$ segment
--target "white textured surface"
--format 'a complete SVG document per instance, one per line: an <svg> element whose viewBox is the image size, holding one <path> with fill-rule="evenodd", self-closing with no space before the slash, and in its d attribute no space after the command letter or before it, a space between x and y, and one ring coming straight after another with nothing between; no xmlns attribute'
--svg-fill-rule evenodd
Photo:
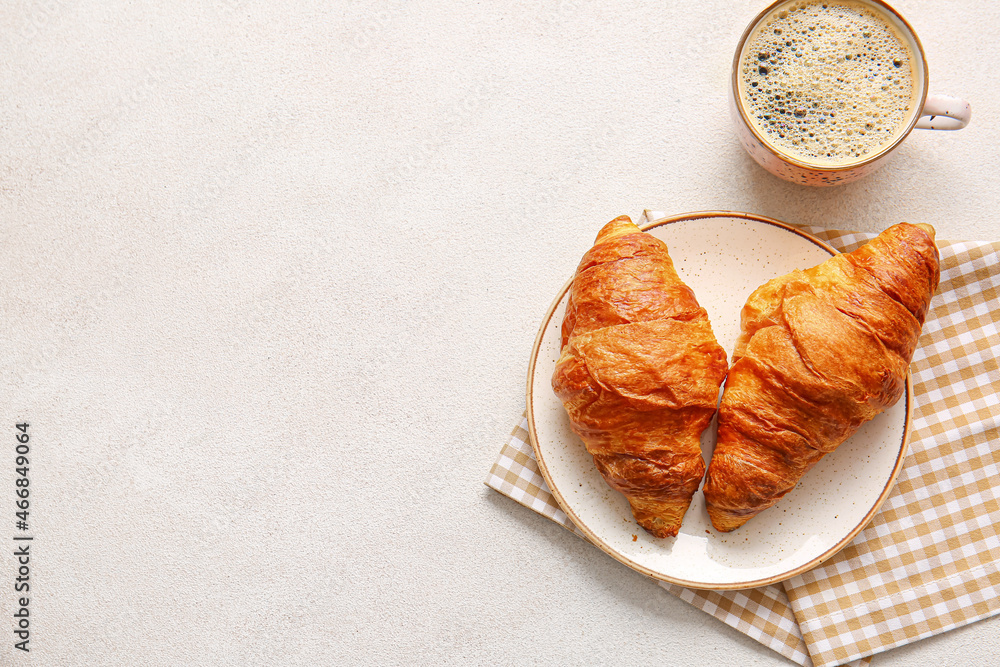
<svg viewBox="0 0 1000 667"><path fill-rule="evenodd" d="M275 3L229 0L196 4L31 0L0 5L0 350L0 436L19 418L32 423L33 665L306 664L787 664L770 651L682 603L555 525L481 486L489 465L522 411L526 360L541 316L602 223L623 212L742 209L794 222L875 231L900 220L933 223L943 238L999 238L1000 9L986 2L893 3L915 26L929 55L931 90L970 99L973 123L960 133L915 132L892 164L871 178L834 190L809 190L775 180L742 153L729 126L725 88L732 51L744 26L765 2L439 2ZM1000 620L993 619L875 658L878 665L993 663ZM0 476L0 540L13 534L12 464ZM11 614L12 550L3 550L0 613ZM0 644L1 665L15 659L9 643Z"/></svg>

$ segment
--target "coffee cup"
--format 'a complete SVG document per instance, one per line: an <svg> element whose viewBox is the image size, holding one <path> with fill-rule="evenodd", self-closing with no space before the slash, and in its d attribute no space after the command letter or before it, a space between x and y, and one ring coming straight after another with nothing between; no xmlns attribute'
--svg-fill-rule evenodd
<svg viewBox="0 0 1000 667"><path fill-rule="evenodd" d="M739 140L754 160L774 175L798 184L824 186L853 182L882 166L913 129L959 130L968 123L972 113L968 101L944 95L928 95L927 63L922 46L910 24L896 11L882 0L778 0L762 11L749 25L740 40L733 62L730 102Z"/></svg>

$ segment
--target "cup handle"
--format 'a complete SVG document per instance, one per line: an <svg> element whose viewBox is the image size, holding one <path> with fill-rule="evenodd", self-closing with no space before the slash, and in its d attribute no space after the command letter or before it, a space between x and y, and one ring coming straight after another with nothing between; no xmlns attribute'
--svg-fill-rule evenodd
<svg viewBox="0 0 1000 667"><path fill-rule="evenodd" d="M958 130L963 128L969 123L971 116L971 108L969 102L960 98L942 95L928 95L921 112L921 117L916 124L916 128L939 130Z"/></svg>

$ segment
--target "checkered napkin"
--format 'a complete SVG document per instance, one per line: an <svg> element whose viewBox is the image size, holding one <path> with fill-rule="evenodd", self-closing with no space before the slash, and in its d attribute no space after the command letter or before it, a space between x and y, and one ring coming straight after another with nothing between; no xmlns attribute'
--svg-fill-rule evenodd
<svg viewBox="0 0 1000 667"><path fill-rule="evenodd" d="M868 664L868 656L1000 613L1000 392L1000 243L938 241L942 266L940 290L934 297L911 368L915 396L908 454L892 494L868 526L840 553L812 570L779 584L741 591L698 591L660 582L666 590L801 665L821 667L848 664ZM527 420L522 417L489 473L485 484L576 532L570 520L559 507L539 473L527 430ZM875 235L802 227L841 251L852 251Z"/></svg>

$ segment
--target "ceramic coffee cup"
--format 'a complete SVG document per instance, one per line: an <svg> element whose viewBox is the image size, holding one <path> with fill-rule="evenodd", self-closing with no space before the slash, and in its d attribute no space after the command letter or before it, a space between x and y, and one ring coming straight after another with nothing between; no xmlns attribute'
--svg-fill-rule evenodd
<svg viewBox="0 0 1000 667"><path fill-rule="evenodd" d="M854 181L880 168L914 128L953 130L965 128L972 114L968 101L943 95L928 95L927 64L921 43L907 20L882 0L778 0L762 11L749 25L740 40L733 63L730 100L739 140L755 161L777 177L804 185L832 185Z"/></svg>

